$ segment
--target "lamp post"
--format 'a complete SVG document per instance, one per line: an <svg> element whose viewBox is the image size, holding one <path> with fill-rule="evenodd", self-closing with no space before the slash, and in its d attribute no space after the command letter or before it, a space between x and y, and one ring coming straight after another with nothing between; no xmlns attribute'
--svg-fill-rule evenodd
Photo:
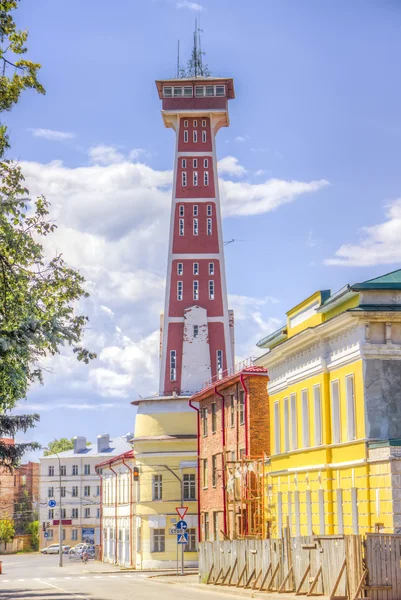
<svg viewBox="0 0 401 600"><path fill-rule="evenodd" d="M58 453L53 451L52 454L55 454L57 456L59 467L59 524L59 566L63 568L63 562L62 541L62 506L61 481L62 483L61 476L61 462ZM50 450L46 447L44 447L43 450Z"/></svg>

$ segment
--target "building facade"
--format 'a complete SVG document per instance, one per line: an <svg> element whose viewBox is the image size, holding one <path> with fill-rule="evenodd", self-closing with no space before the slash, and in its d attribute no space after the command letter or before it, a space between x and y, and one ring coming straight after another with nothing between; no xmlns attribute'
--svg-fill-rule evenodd
<svg viewBox="0 0 401 600"><path fill-rule="evenodd" d="M165 126L174 130L176 135L172 205L167 270L167 280L164 313L161 322L161 332L159 392L157 396L136 400L137 412L135 427L134 449L136 464L139 470L139 495L136 500L136 522L138 529L137 568L175 567L178 555L177 536L170 533L177 521L176 508L183 504L189 508L185 519L188 525L189 540L185 547L184 560L186 566L195 566L197 561L198 520L197 499L197 412L189 404L190 396L203 387L206 380L221 378L233 365L234 348L233 329L233 314L228 310L218 180L215 137L220 128L228 125L228 100L234 97L233 80L229 78L217 79L204 75L201 68L194 77L156 81L157 88L162 104L162 116Z"/></svg>
<svg viewBox="0 0 401 600"><path fill-rule="evenodd" d="M273 536L280 536L287 522L293 536L317 534L352 534L378 531L387 533L400 531L401 525L401 418L401 270L365 282L346 286L335 294L325 291L316 292L288 312L286 325L259 342L259 346L269 351L256 362L268 369L271 431L271 457L266 464L266 517Z"/></svg>
<svg viewBox="0 0 401 600"><path fill-rule="evenodd" d="M96 470L100 478L100 501L101 559L105 562L128 568L136 566L136 542L135 487L137 483L134 479L134 458L133 451L129 450L123 454L106 460L97 465Z"/></svg>
<svg viewBox="0 0 401 600"><path fill-rule="evenodd" d="M59 541L59 519L61 518L63 543L72 546L81 542L100 544L100 495L101 481L96 471L96 465L105 459L120 455L132 449L130 442L132 434L122 437L110 438L109 434L102 434L97 437L97 443L88 445L85 437L80 436L74 438L74 449L40 458L40 521L41 527L40 540L41 548ZM47 506L50 500L54 500L56 504L55 508Z"/></svg>
<svg viewBox="0 0 401 600"><path fill-rule="evenodd" d="M244 538L248 536L265 538L265 528L263 498L263 472L264 458L270 454L269 435L269 408L266 390L268 378L266 369L251 364L247 366L239 365L238 370L205 388L193 396L191 401L199 404L199 460L200 482L199 505L201 529L201 541Z"/></svg>

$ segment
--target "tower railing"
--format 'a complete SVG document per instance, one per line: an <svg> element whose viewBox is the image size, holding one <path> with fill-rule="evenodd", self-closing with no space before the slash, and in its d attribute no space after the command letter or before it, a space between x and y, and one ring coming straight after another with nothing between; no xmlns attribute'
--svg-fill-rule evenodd
<svg viewBox="0 0 401 600"><path fill-rule="evenodd" d="M239 372L248 367L254 366L256 358L255 356L251 356L244 360L223 371L221 368L216 375L209 379L203 382L201 389L205 389L214 385L220 381L234 375Z"/></svg>

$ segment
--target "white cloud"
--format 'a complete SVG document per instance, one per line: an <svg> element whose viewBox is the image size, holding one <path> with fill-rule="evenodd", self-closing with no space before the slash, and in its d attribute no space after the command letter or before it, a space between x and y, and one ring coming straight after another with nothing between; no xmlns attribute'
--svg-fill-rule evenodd
<svg viewBox="0 0 401 600"><path fill-rule="evenodd" d="M263 214L277 209L281 205L293 202L298 197L303 194L318 191L329 185L328 181L322 180L308 182L294 181L289 181L274 179L270 179L265 182L260 184L254 184L242 181L236 182L225 180L220 180L220 187L223 211L224 216L239 216Z"/></svg>
<svg viewBox="0 0 401 600"><path fill-rule="evenodd" d="M38 137L46 139L52 141L63 141L73 139L75 136L75 134L70 132L64 132L55 130L38 128L32 128L31 131L34 137Z"/></svg>
<svg viewBox="0 0 401 600"><path fill-rule="evenodd" d="M201 4L187 0L178 0L176 4L177 8L185 8L190 10L199 12L204 10L204 8Z"/></svg>
<svg viewBox="0 0 401 600"><path fill-rule="evenodd" d="M102 312L103 312L111 318L112 318L116 315L115 314L109 307L102 305L99 306L99 307Z"/></svg>
<svg viewBox="0 0 401 600"><path fill-rule="evenodd" d="M239 163L238 159L232 156L227 156L218 161L218 167L219 175L229 175L239 177L246 173L246 169L241 165Z"/></svg>
<svg viewBox="0 0 401 600"><path fill-rule="evenodd" d="M120 163L124 161L125 157L123 153L119 152L115 146L97 145L89 149L88 154L90 158L90 161L94 164L106 165Z"/></svg>
<svg viewBox="0 0 401 600"><path fill-rule="evenodd" d="M342 245L335 253L335 257L327 259L323 262L327 265L354 266L370 266L384 264L399 263L401 260L401 198L398 198L388 205L386 214L387 218L385 222L362 229L362 238L359 243Z"/></svg>

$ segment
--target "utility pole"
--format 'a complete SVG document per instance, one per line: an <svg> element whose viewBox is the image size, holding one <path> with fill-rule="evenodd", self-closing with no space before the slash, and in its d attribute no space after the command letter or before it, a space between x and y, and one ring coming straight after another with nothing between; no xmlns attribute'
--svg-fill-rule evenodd
<svg viewBox="0 0 401 600"><path fill-rule="evenodd" d="M58 453L53 451L52 453L56 455L58 460L59 470L59 527L59 566L63 568L63 562L62 541L62 502L61 485L62 481L61 476L61 462ZM42 447L42 450L50 450L46 447Z"/></svg>

